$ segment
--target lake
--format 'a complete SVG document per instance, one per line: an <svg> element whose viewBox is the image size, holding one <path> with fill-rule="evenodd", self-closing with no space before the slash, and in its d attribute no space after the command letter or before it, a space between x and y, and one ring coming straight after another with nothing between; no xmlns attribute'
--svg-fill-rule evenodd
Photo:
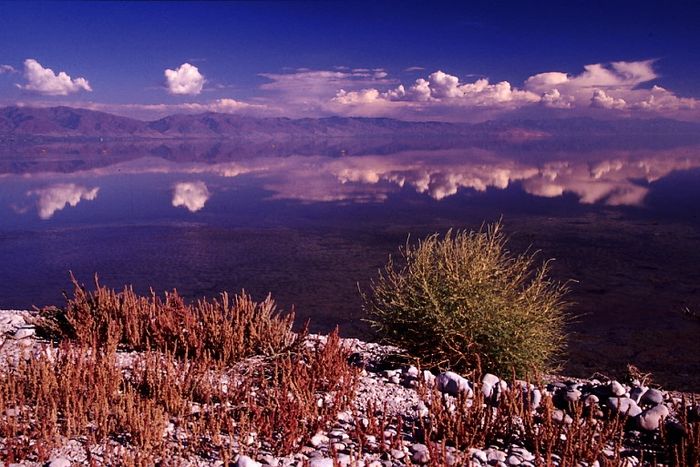
<svg viewBox="0 0 700 467"><path fill-rule="evenodd" d="M287 141L255 145L221 141L6 144L0 152L0 309L17 309L63 303L62 291L70 288L69 271L88 284L96 272L103 284L116 287L131 283L140 292L176 289L188 299L244 289L260 300L270 292L284 310L294 305L299 319L311 319L311 331L327 331L339 324L343 336L366 336L358 288L365 290L389 256L407 241L452 228L478 229L482 223L503 219L511 251L540 250L540 259L555 258L553 273L558 279L572 279L573 322L566 374L589 377L594 371L620 372L629 361L670 387L698 390L700 378L700 146L676 142L599 144L464 144L459 141L378 141Z"/></svg>

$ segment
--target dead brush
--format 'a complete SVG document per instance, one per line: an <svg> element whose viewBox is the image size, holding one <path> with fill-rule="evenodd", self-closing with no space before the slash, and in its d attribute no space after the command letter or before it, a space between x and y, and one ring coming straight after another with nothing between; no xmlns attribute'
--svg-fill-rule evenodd
<svg viewBox="0 0 700 467"><path fill-rule="evenodd" d="M231 364L253 355L270 355L281 352L297 343L296 335L292 331L294 312L283 315L279 313L273 300L268 296L263 302L257 303L244 292L231 298L227 293L222 293L218 299L204 299L188 305L176 292L166 293L163 299L152 293L147 297L138 296L131 287L126 287L120 292L101 286L95 277L95 291L89 291L71 275L74 292L73 297L66 296L67 303L64 308L49 307L40 310L34 322L40 335L53 340L70 339L82 345L97 348L116 343L120 349L140 351L150 350L175 352L179 356L194 358L205 357Z"/></svg>
<svg viewBox="0 0 700 467"><path fill-rule="evenodd" d="M236 365L228 365L203 353L196 353L196 358L181 356L176 349L160 352L151 351L136 355L128 368L120 368L114 338L106 339L113 344L105 348L83 347L71 341L61 342L57 349L8 367L0 376L0 461L46 460L52 449L70 439L80 440L86 447L118 444L128 448L119 454L107 453L103 457L114 464L147 465L176 458L233 459L236 452L255 451L264 442L274 454L286 455L298 448L316 431L327 428L335 419L338 412L346 408L353 394L358 370L347 363L348 351L341 345L337 330L322 343L294 346L281 353L259 357ZM298 337L302 343L306 338L305 333ZM252 433L253 441L247 442Z"/></svg>
<svg viewBox="0 0 700 467"><path fill-rule="evenodd" d="M55 353L42 353L39 357L20 361L17 366L8 365L7 370L0 375L0 437L6 441L0 452L5 462L14 459L44 460L50 449L65 439L83 437L89 445L104 442L110 437L122 437L134 447L148 451L157 447L162 443L162 432L166 418L164 410L134 392L116 365L114 352L106 352L95 349L80 348L63 342Z"/></svg>
<svg viewBox="0 0 700 467"><path fill-rule="evenodd" d="M510 390L500 393L496 401L486 399L477 384L472 398L462 395L456 398L444 395L435 389L420 387L421 398L429 409L429 416L420 422L425 434L425 442L434 442L438 444L433 449L438 459L444 457L444 448L438 449L440 445L452 446L463 451L473 447L521 445L534 454L536 465L553 465L554 455L559 456L559 465L578 465L582 462L592 463L597 460L603 465L614 465L614 460L605 459L602 450L609 447L618 452L624 437L624 419L598 420L589 415L585 415L581 405L571 406L571 424L561 423L554 418L555 409L551 396L545 395L539 407L534 411L529 408L529 394L513 381Z"/></svg>

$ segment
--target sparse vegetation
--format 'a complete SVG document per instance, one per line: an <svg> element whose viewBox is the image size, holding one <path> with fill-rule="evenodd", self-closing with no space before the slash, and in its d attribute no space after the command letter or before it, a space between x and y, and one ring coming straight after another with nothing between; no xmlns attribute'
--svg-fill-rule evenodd
<svg viewBox="0 0 700 467"><path fill-rule="evenodd" d="M67 439L77 439L102 463L153 465L157 461L197 456L232 460L237 452L255 452L263 443L269 451L283 455L301 447L315 431L328 426L348 403L354 390L356 370L347 364L348 354L341 344L336 330L323 341L309 341L306 332L291 333L291 317L277 314L271 299L256 304L246 295L187 305L173 293L162 302L154 297L137 297L129 287L120 293L101 287L91 293L76 284L76 291L65 309L45 309L37 321L44 333L58 340L57 348L48 344L40 355L8 363L0 378L0 453L2 461L28 460L45 461L51 449ZM103 450L103 446L127 447L119 451ZM122 353L117 349L142 351L138 353Z"/></svg>
<svg viewBox="0 0 700 467"><path fill-rule="evenodd" d="M565 345L566 304L564 297L567 287L548 278L548 262L535 268L535 255L529 252L515 256L506 249L506 240L500 222L475 231L448 231L443 238L437 234L427 237L414 246L407 244L401 251L401 263L396 265L391 258L378 279L371 284L371 293L364 296L365 309L371 325L386 342L404 349L428 367L451 368L461 372L478 368L508 375L513 370L519 375L555 370L556 360Z"/></svg>

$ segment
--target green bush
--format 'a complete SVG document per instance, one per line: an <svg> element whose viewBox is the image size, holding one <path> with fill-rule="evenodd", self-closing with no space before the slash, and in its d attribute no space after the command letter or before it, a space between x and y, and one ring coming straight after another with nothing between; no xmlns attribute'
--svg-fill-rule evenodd
<svg viewBox="0 0 700 467"><path fill-rule="evenodd" d="M435 233L414 246L407 244L401 251L401 265L397 266L390 257L388 263L371 284L371 293L363 295L365 312L369 323L387 343L401 347L427 367L468 371L478 368L506 376L514 370L518 376L556 370L558 357L565 346L565 325L567 321L566 285L548 278L549 260L537 268L534 253L512 255L506 248L506 240L499 222L476 231L448 231L444 238Z"/></svg>

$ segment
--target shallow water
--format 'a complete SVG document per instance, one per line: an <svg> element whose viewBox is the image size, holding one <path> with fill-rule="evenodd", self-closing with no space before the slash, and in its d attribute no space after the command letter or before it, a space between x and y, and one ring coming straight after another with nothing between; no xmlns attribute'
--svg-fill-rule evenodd
<svg viewBox="0 0 700 467"><path fill-rule="evenodd" d="M68 270L87 283L98 272L101 282L116 287L129 283L140 291L174 289L191 298L244 289L261 299L270 291L285 310L295 304L299 318L310 318L312 330L327 331L338 323L344 335L364 335L358 287L365 288L387 257L408 239L451 228L478 228L482 222L503 218L514 252L533 246L543 258L556 257L553 272L558 278L575 280L571 290L576 314L566 372L585 377L596 371L619 371L629 362L655 374L657 379L679 389L700 389L700 320L691 314L700 310L700 147L669 144L643 149L618 144L605 147L558 145L499 145L461 146L457 143L374 141L363 144L333 140L241 146L223 142L117 143L61 143L4 148L0 153L0 308L24 308L62 303L62 290L69 288Z"/></svg>

